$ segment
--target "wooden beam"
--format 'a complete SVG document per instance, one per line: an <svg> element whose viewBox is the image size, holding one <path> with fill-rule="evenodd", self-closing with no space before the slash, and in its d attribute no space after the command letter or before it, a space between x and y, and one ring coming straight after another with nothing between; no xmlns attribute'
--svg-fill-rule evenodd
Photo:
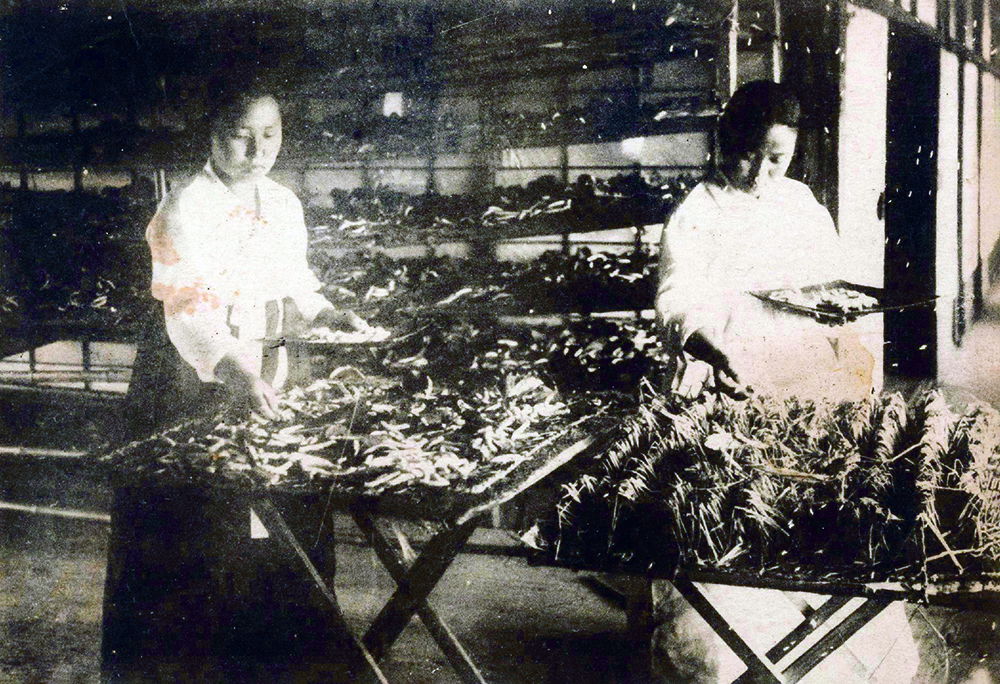
<svg viewBox="0 0 1000 684"><path fill-rule="evenodd" d="M734 93L738 86L739 48L739 0L732 0L732 7L728 23L727 49L728 69L728 95L730 96Z"/></svg>
<svg viewBox="0 0 1000 684"><path fill-rule="evenodd" d="M989 72L1000 79L1000 64L994 64L975 50L970 49L960 41L956 41L948 32L948 22L951 15L950 0L938 0L938 26L930 26L888 0L850 0L851 4L870 10L882 16L910 27L929 39L942 49L952 52L964 60L974 63L981 72ZM839 0L844 4L846 0Z"/></svg>
<svg viewBox="0 0 1000 684"><path fill-rule="evenodd" d="M891 601L875 599L866 599L864 603L848 616L782 672L785 681L791 684L799 681L817 665L836 650L890 605Z"/></svg>
<svg viewBox="0 0 1000 684"><path fill-rule="evenodd" d="M828 598L820 607L814 610L804 611L804 620L769 650L766 654L770 661L776 663L794 648L801 643L819 627L831 618L838 611L850 601L850 597L834 596Z"/></svg>
<svg viewBox="0 0 1000 684"><path fill-rule="evenodd" d="M475 529L477 521L473 520L438 533L427 543L418 559L412 565L391 598L383 607L365 634L363 644L376 660L381 658L402 632L418 608L425 600L454 560L463 545Z"/></svg>
<svg viewBox="0 0 1000 684"><path fill-rule="evenodd" d="M12 502L0 501L0 510L12 511L32 515L41 515L68 519L81 520L110 524L110 515L93 511L21 504Z"/></svg>
<svg viewBox="0 0 1000 684"><path fill-rule="evenodd" d="M485 684L486 681L468 653L452 630L425 599L416 606L416 612L463 682L474 684ZM366 535L368 541L385 568L396 583L402 587L407 581L410 569L400 553L396 551L389 541L378 528L374 519L363 511L352 511L352 517L360 530Z"/></svg>
<svg viewBox="0 0 1000 684"><path fill-rule="evenodd" d="M785 680L782 675L767 658L766 654L760 652L745 641L718 611L695 584L684 575L679 575L671 581L674 586L725 643L741 660L748 668L749 680L760 684L782 684Z"/></svg>

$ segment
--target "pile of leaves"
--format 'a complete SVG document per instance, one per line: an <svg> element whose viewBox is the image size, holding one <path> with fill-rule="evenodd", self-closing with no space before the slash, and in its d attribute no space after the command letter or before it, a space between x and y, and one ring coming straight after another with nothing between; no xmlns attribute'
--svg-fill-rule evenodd
<svg viewBox="0 0 1000 684"><path fill-rule="evenodd" d="M801 579L916 577L997 572L1000 565L1000 414L987 407L978 407L956 416L937 392L924 393L907 404L899 394L874 395L863 402L837 404L755 397L741 404L720 398L690 403L649 390L633 417L611 435L608 449L565 486L557 520L546 523L552 552L558 559L608 567L623 566L672 568L678 566L763 572Z"/></svg>
<svg viewBox="0 0 1000 684"><path fill-rule="evenodd" d="M488 486L528 458L581 417L535 374L511 375L473 392L457 391L430 381L417 393L385 378L367 377L354 368L344 367L304 388L294 388L281 396L278 422L238 416L230 410L213 417L192 420L103 456L103 460L134 477L251 480L272 486L299 486L311 481L336 482L343 490L355 487L371 495L417 489L449 487L474 492Z"/></svg>
<svg viewBox="0 0 1000 684"><path fill-rule="evenodd" d="M148 300L148 254L141 232L155 208L151 201L140 201L131 193L107 193L26 192L14 194L10 200L11 222L6 240L10 250L9 272L4 274L7 288L17 301L17 307L5 307L5 313L39 321L70 318L94 321L110 326L132 322L140 316Z"/></svg>
<svg viewBox="0 0 1000 684"><path fill-rule="evenodd" d="M625 137L655 134L659 122L696 117L710 117L718 114L718 106L712 98L701 95L673 96L653 102L640 102L638 98L632 99L606 95L589 100L585 105L541 112L499 112L494 118L490 134L511 148L537 145L540 140L556 141L571 137L590 140L597 139L615 140Z"/></svg>
<svg viewBox="0 0 1000 684"><path fill-rule="evenodd" d="M386 372L402 376L409 388L418 389L427 377L458 387L478 387L504 375L523 372L540 373L550 385L564 392L600 392L615 391L634 395L639 379L652 375L657 370L661 346L651 320L631 318L619 319L588 318L563 322L553 327L530 327L504 324L491 317L476 318L450 312L430 312L414 314L392 344L383 349L380 360Z"/></svg>
<svg viewBox="0 0 1000 684"><path fill-rule="evenodd" d="M558 386L567 390L596 392L611 391L634 393L642 378L652 378L661 367L662 341L658 338L654 323L651 319L639 318L615 319L592 318L577 321L553 331L543 347L546 367Z"/></svg>

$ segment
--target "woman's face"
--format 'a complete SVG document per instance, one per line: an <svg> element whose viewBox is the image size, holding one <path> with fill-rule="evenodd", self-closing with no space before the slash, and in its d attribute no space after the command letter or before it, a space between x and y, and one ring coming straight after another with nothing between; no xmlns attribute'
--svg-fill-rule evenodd
<svg viewBox="0 0 1000 684"><path fill-rule="evenodd" d="M770 127L760 146L745 157L739 160L732 180L741 189L759 194L767 189L768 184L785 176L795 150L797 135L797 130L786 125L777 124Z"/></svg>
<svg viewBox="0 0 1000 684"><path fill-rule="evenodd" d="M269 95L248 102L235 120L212 136L212 160L214 169L229 183L235 183L256 180L268 174L274 164L282 143L282 124L278 103Z"/></svg>

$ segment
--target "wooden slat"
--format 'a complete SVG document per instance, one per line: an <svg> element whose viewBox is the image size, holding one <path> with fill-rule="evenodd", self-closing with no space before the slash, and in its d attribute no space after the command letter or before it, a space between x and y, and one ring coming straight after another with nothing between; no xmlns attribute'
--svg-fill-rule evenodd
<svg viewBox="0 0 1000 684"><path fill-rule="evenodd" d="M759 652L742 638L690 579L683 575L679 575L671 581L675 587L747 667L753 682L772 684L782 684L785 680L781 673L775 669L765 654Z"/></svg>
<svg viewBox="0 0 1000 684"><path fill-rule="evenodd" d="M787 683L791 684L797 682L807 675L813 668L824 660L892 603L892 601L877 599L866 599L864 603L823 637L782 672Z"/></svg>
<svg viewBox="0 0 1000 684"><path fill-rule="evenodd" d="M552 457L542 459L538 466L528 471L523 475L513 480L506 482L485 500L469 508L456 518L455 525L461 526L477 518L487 511L503 503L510 501L561 467L593 445L594 439L588 436L575 442Z"/></svg>
<svg viewBox="0 0 1000 684"><path fill-rule="evenodd" d="M62 402L76 402L98 404L103 407L114 408L119 407L124 399L124 394L113 392L49 386L41 386L30 384L4 383L0 382L0 395L7 394L17 394L37 401Z"/></svg>
<svg viewBox="0 0 1000 684"><path fill-rule="evenodd" d="M395 592L376 617L363 638L363 643L374 658L380 659L399 636L418 608L426 599L455 558L461 548L474 530L476 521L472 520L460 526L446 528L437 534L426 544L422 553L410 568Z"/></svg>
<svg viewBox="0 0 1000 684"><path fill-rule="evenodd" d="M77 450L66 450L42 448L22 446L0 446L0 456L35 457L41 458L66 459L80 459L87 456L89 452Z"/></svg>
<svg viewBox="0 0 1000 684"><path fill-rule="evenodd" d="M416 612L463 682L474 684L485 684L485 680L469 654L451 629L426 600L417 603ZM363 532L385 568L396 583L401 586L407 583L410 570L402 556L385 537L378 528L374 519L363 512L357 510L352 516L359 528Z"/></svg>
<svg viewBox="0 0 1000 684"><path fill-rule="evenodd" d="M772 663L776 663L794 648L802 642L817 629L831 618L845 605L850 601L851 597L835 596L830 598L817 609L809 610L809 614L805 615L805 619L769 650L766 655Z"/></svg>
<svg viewBox="0 0 1000 684"><path fill-rule="evenodd" d="M22 504L10 502L0 501L0 509L33 515L40 515L104 523L110 523L110 515L101 512Z"/></svg>

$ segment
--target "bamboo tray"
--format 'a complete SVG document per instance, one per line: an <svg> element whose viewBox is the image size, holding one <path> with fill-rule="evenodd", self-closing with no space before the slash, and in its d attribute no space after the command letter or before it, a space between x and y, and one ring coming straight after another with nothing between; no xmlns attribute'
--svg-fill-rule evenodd
<svg viewBox="0 0 1000 684"><path fill-rule="evenodd" d="M872 297L879 302L876 306L850 311L844 311L834 308L814 307L774 298L780 292L787 292L790 288L785 288L748 292L753 296L771 306L800 315L808 316L824 323L839 325L869 314L890 312L922 307L933 306L937 296L927 297L914 297L892 292L886 289L856 284L842 279L829 282L807 286L800 289L802 293L807 294L826 289L838 288L852 291Z"/></svg>

